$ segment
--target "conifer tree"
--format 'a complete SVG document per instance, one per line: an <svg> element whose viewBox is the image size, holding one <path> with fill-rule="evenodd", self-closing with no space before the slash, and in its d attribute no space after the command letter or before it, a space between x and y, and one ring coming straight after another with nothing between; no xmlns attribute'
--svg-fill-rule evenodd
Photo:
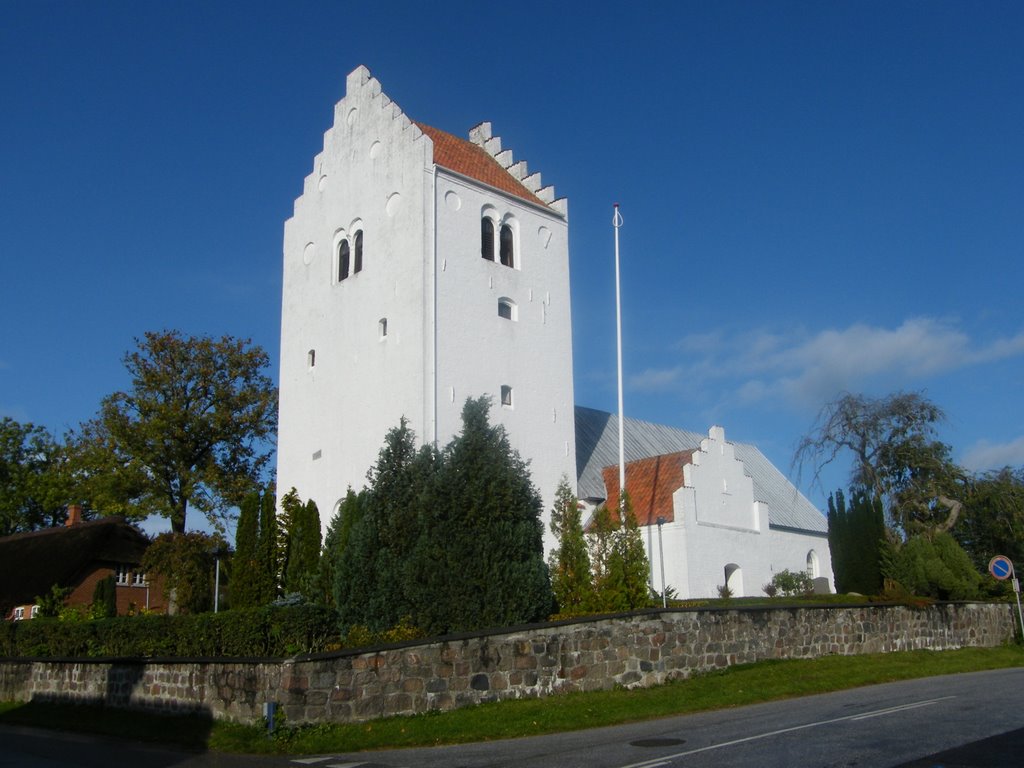
<svg viewBox="0 0 1024 768"><path fill-rule="evenodd" d="M334 597L343 627L363 625L374 631L386 630L411 614L414 589L410 582L411 555L420 538L421 499L430 487L434 463L433 452L429 447L416 451L414 434L403 418L398 427L389 431L375 465L368 474L369 489L357 497L358 514L347 524L348 509L339 524L338 543L334 545Z"/></svg>
<svg viewBox="0 0 1024 768"><path fill-rule="evenodd" d="M550 528L558 543L558 547L549 554L549 568L553 590L561 615L588 611L593 601L591 582L590 562L578 500L572 490L567 477L563 475L556 490L556 496L551 515Z"/></svg>
<svg viewBox="0 0 1024 768"><path fill-rule="evenodd" d="M284 588L285 594L301 594L307 598L313 596L315 589L315 577L319 563L321 539L319 514L315 503L311 500L302 505L296 493L291 503L293 507L290 511L289 520L289 527L286 533L285 559L282 568ZM282 501L283 508L288 495Z"/></svg>
<svg viewBox="0 0 1024 768"><path fill-rule="evenodd" d="M837 490L828 500L829 544L837 593L856 592L863 594L878 594L882 587L882 563L886 534L882 504L878 497L872 498L862 490L854 490L849 506L841 490Z"/></svg>
<svg viewBox="0 0 1024 768"><path fill-rule="evenodd" d="M340 504L328 527L323 543L322 555L319 561L317 581L317 598L330 607L337 607L335 578L343 552L347 546L351 530L356 520L361 519L361 506L365 493L356 494L350 486L345 497Z"/></svg>
<svg viewBox="0 0 1024 768"><path fill-rule="evenodd" d="M610 562L610 594L615 610L629 611L647 607L651 604L650 592L648 582L650 567L639 527L628 492L623 494L623 504L620 513L622 519L613 539L613 544Z"/></svg>
<svg viewBox="0 0 1024 768"><path fill-rule="evenodd" d="M488 398L469 399L462 410L463 429L444 450L434 492L424 510L426 516L415 558L415 580L418 596L414 618L416 625L432 634L518 624L546 617L554 606L543 552L542 501L531 481L526 463L510 446L503 427L490 425Z"/></svg>
<svg viewBox="0 0 1024 768"><path fill-rule="evenodd" d="M275 494L272 487L268 487L263 493L260 503L259 534L257 547L256 568L253 577L256 583L257 605L266 605L279 597L280 573L279 540L277 531Z"/></svg>
<svg viewBox="0 0 1024 768"><path fill-rule="evenodd" d="M231 567L232 577L229 585L230 603L233 608L251 608L259 605L259 580L255 575L260 571L257 557L259 537L260 497L259 493L253 492L245 497L240 505L240 512L236 530L235 549Z"/></svg>

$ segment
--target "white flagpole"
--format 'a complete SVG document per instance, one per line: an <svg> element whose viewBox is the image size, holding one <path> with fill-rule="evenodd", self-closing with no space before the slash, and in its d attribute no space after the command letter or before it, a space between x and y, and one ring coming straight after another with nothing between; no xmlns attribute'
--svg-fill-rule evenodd
<svg viewBox="0 0 1024 768"><path fill-rule="evenodd" d="M624 508L625 480L624 441L622 342L621 319L620 278L619 253L619 229L623 223L623 219L619 211L619 205L615 202L614 207L613 223L615 251L616 302L617 324L618 423L619 429L618 439L619 459L619 505L620 513Z"/></svg>

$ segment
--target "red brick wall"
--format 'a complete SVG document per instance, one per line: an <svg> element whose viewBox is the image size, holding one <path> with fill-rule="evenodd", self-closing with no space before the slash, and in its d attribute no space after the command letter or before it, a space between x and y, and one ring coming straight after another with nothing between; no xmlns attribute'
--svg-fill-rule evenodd
<svg viewBox="0 0 1024 768"><path fill-rule="evenodd" d="M148 608L150 612L165 613L167 608L163 592L162 579L150 578L148 587L128 585L117 585L115 590L118 615L126 615L133 610L137 611ZM110 575L116 575L115 569L108 567L97 567L72 590L64 604L89 606L92 602L97 583Z"/></svg>

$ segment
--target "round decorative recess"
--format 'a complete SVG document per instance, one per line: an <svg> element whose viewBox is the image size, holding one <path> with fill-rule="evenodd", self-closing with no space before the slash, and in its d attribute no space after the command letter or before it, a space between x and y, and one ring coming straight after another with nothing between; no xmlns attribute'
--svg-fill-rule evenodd
<svg viewBox="0 0 1024 768"><path fill-rule="evenodd" d="M460 196L455 191L451 190L445 194L445 202L448 208L454 211L459 211L461 207L462 203Z"/></svg>
<svg viewBox="0 0 1024 768"><path fill-rule="evenodd" d="M389 217L394 217L400 208L401 202L401 195L397 191L388 196L386 203L386 212Z"/></svg>
<svg viewBox="0 0 1024 768"><path fill-rule="evenodd" d="M358 111L359 110L354 107L350 109L346 116L346 121L349 126L353 125L355 123Z"/></svg>
<svg viewBox="0 0 1024 768"><path fill-rule="evenodd" d="M374 141L371 145L369 151L369 156L371 160L377 159L381 153L382 149L382 145L380 141Z"/></svg>
<svg viewBox="0 0 1024 768"><path fill-rule="evenodd" d="M303 253L303 261L305 265L309 265L313 261L316 254L316 248L314 242L308 242L304 248Z"/></svg>
<svg viewBox="0 0 1024 768"><path fill-rule="evenodd" d="M544 248L547 248L549 244L552 237L552 232L549 228L545 226L541 226L538 230L538 235Z"/></svg>
<svg viewBox="0 0 1024 768"><path fill-rule="evenodd" d="M318 182L318 191L323 192L327 187L327 175L320 175Z"/></svg>

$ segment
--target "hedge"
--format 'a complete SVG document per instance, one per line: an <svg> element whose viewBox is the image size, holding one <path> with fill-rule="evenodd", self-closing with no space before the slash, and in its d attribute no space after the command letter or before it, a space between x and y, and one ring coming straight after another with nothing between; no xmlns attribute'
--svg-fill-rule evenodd
<svg viewBox="0 0 1024 768"><path fill-rule="evenodd" d="M43 618L14 622L0 622L0 657L203 657L290 657L298 654L320 652L338 644L337 615L333 610L320 606L302 605L231 610L226 612L189 615L147 615L72 622Z"/></svg>

